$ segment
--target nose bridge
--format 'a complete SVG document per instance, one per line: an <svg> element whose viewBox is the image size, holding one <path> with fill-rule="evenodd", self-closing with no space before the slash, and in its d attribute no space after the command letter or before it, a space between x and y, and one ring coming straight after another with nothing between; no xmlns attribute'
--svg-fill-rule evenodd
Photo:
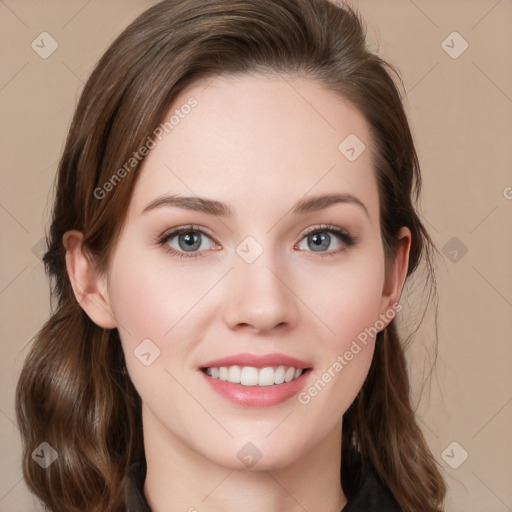
<svg viewBox="0 0 512 512"><path fill-rule="evenodd" d="M291 292L287 286L287 273L282 270L287 267L282 261L278 261L278 255L269 247L258 246L249 238L238 245L235 257L233 273L231 272L226 309L226 321L231 328L242 325L247 325L258 331L265 331L277 326L291 326L295 324L297 319L297 305Z"/></svg>

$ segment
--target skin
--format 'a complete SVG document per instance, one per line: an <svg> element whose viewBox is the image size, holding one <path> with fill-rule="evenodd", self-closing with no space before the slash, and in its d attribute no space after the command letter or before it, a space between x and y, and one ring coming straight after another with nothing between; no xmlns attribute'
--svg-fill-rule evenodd
<svg viewBox="0 0 512 512"><path fill-rule="evenodd" d="M294 397L281 404L263 408L245 408L228 401L210 389L197 368L207 361L239 353L265 354L279 352L304 360L312 366L305 389L321 377L366 327L370 327L398 301L406 273L411 233L402 227L399 247L387 274L380 231L378 191L372 163L368 126L360 113L347 102L311 80L299 77L225 76L190 86L177 97L167 116L193 96L199 104L146 157L130 203L126 221L106 275L99 275L81 250L81 232L66 232L67 267L78 300L91 319L104 328L119 328L129 374L143 401L144 438L148 468L144 491L153 512L173 510L229 511L339 511L347 502L340 485L341 418L358 393L366 377L373 356L374 340L370 337L366 346L306 405ZM193 224L207 231L198 258L181 258L168 252L154 240L168 229ZM176 207L161 207L142 213L146 205L165 194L197 195L230 204L232 217L222 217ZM349 247L332 235L330 247L322 252L315 251L303 233L324 223L344 228L358 240ZM365 205L341 202L315 212L292 214L292 206L301 199L336 192L354 195ZM337 148L348 134L356 134L367 149L352 163ZM264 251L252 264L238 255L235 248L250 234ZM147 367L132 352L148 337L160 349L160 356ZM258 448L262 458L249 470L236 455L249 441ZM179 251L177 237L169 244Z"/></svg>

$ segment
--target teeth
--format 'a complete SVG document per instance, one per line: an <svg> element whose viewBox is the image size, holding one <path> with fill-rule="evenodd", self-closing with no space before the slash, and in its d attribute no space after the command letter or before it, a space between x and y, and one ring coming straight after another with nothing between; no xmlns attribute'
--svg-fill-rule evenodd
<svg viewBox="0 0 512 512"><path fill-rule="evenodd" d="M232 367L228 367L228 372L227 381L230 382L240 383L241 379L241 374L242 372L241 367L237 366L230 366Z"/></svg>
<svg viewBox="0 0 512 512"><path fill-rule="evenodd" d="M260 386L267 386L271 385L276 384L275 379L275 373L276 373L272 367L267 367L259 370L260 372L256 371L257 375L257 384Z"/></svg>
<svg viewBox="0 0 512 512"><path fill-rule="evenodd" d="M258 384L259 380L259 373L257 369L253 367L243 367L241 371L240 382L242 385L249 386L254 386Z"/></svg>
<svg viewBox="0 0 512 512"><path fill-rule="evenodd" d="M276 384L282 384L284 381L285 368L283 366L279 366L275 371L274 382Z"/></svg>
<svg viewBox="0 0 512 512"><path fill-rule="evenodd" d="M285 371L284 380L285 378L285 382L289 382L293 380L295 371L295 368L291 367L290 367Z"/></svg>
<svg viewBox="0 0 512 512"><path fill-rule="evenodd" d="M206 372L210 377L237 384L241 384L245 386L268 386L281 384L285 382L290 382L296 379L302 375L303 370L285 366L258 368L246 366L242 367L235 365L228 367L215 367L207 368Z"/></svg>

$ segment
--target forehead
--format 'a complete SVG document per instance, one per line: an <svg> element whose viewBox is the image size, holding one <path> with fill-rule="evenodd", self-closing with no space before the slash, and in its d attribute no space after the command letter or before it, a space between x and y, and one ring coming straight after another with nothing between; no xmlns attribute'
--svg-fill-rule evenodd
<svg viewBox="0 0 512 512"><path fill-rule="evenodd" d="M197 82L180 93L163 119L158 137L153 137L155 143L143 162L130 207L131 214L140 213L148 201L164 194L198 195L227 202L242 215L268 205L287 203L308 195L337 192L355 194L366 204L371 217L378 217L378 197L372 162L368 127L362 115L347 101L310 79L286 76L248 76L223 76Z"/></svg>

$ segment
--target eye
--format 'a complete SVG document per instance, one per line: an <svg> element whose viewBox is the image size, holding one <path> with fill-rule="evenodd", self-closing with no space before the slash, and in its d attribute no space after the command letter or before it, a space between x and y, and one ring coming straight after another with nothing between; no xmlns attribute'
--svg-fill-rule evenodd
<svg viewBox="0 0 512 512"><path fill-rule="evenodd" d="M214 249L218 245L202 230L192 226L186 226L169 231L162 235L157 241L158 245L162 246L171 253L180 257L188 257L190 258L199 257L201 253L209 249Z"/></svg>
<svg viewBox="0 0 512 512"><path fill-rule="evenodd" d="M323 226L313 228L306 233L301 241L297 246L301 250L322 253L327 253L322 255L329 255L336 254L355 244L357 240L345 229L333 226Z"/></svg>
<svg viewBox="0 0 512 512"><path fill-rule="evenodd" d="M203 230L195 226L185 226L179 228L173 229L163 234L156 240L157 244L173 255L184 258L194 258L201 257L203 252L210 250L217 250L221 247ZM302 239L296 247L300 250L319 253L319 256L330 256L341 252L354 245L358 240L346 230L342 228L334 226L322 226L315 227L306 232Z"/></svg>

